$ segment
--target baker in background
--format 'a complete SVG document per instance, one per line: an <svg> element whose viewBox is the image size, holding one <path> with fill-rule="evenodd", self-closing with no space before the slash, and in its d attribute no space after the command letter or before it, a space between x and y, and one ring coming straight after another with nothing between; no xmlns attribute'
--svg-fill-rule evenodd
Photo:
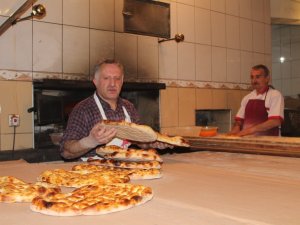
<svg viewBox="0 0 300 225"><path fill-rule="evenodd" d="M139 116L133 104L127 100L119 97L123 83L124 75L124 70L122 65L114 60L110 60L108 59L96 65L94 71L94 77L93 82L96 88L95 93L91 96L78 103L74 108L69 116L67 126L60 144L62 157L66 159L73 159L81 157L82 160L95 156L95 148L99 145L116 145L126 149L131 143L125 140L115 138L116 134L116 129L104 127L100 124L101 120L108 120L117 121L124 120L127 122L139 123ZM172 146L159 142L154 142L152 143L142 144L142 148L156 148L163 149Z"/></svg>
<svg viewBox="0 0 300 225"><path fill-rule="evenodd" d="M269 85L270 77L270 73L268 68L264 65L260 65L253 66L252 68L250 77L252 86L254 90L242 99L241 106L235 117L235 123L232 129L229 133L231 135L243 136L248 135L255 135L278 136L280 135L280 126L283 121L284 117L284 100L282 95L279 91L274 89Z"/></svg>

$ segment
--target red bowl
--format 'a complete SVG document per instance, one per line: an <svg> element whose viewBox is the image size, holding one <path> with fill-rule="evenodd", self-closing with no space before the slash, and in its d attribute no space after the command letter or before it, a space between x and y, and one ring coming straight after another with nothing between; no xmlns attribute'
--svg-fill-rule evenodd
<svg viewBox="0 0 300 225"><path fill-rule="evenodd" d="M200 128L199 136L205 137L209 137L216 136L217 134L218 127L204 126Z"/></svg>

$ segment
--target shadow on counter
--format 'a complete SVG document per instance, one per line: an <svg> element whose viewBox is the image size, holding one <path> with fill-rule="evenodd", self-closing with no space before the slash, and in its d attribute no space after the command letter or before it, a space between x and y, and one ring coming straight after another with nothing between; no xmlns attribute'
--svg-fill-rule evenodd
<svg viewBox="0 0 300 225"><path fill-rule="evenodd" d="M50 147L52 148L48 148L38 149L39 150L33 149L17 150L13 152L11 151L0 151L0 161L4 161L17 160L22 159L30 163L46 162L51 161L58 161L62 160L62 159L59 152L59 148L57 147Z"/></svg>
<svg viewBox="0 0 300 225"><path fill-rule="evenodd" d="M63 160L61 156L60 157L59 147L57 146L53 146L48 148L33 149L17 150L13 152L11 151L0 151L0 161L7 161L23 159L29 163L47 162L54 161L61 161ZM186 153L190 152L199 151L200 150L194 150L190 148L178 147L176 147L172 149L158 150L159 155L169 154Z"/></svg>

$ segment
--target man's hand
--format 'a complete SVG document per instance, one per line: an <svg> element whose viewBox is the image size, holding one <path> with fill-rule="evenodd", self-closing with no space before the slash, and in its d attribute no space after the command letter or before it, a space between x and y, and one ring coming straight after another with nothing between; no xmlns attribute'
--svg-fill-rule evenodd
<svg viewBox="0 0 300 225"><path fill-rule="evenodd" d="M87 137L81 139L80 142L80 143L83 147L90 148L90 149L95 147L98 145L105 144L111 141L116 135L117 131L113 128L109 128L105 127L99 123L97 123L92 129Z"/></svg>
<svg viewBox="0 0 300 225"><path fill-rule="evenodd" d="M235 135L240 137L249 135L253 135L256 131L255 126L251 127L246 129L244 129L237 133Z"/></svg>
<svg viewBox="0 0 300 225"><path fill-rule="evenodd" d="M235 123L232 128L230 132L226 134L228 135L229 135L229 136L238 134L241 130L242 122L240 121L235 121Z"/></svg>
<svg viewBox="0 0 300 225"><path fill-rule="evenodd" d="M88 136L81 139L79 141L75 140L70 140L65 142L63 147L62 156L67 159L70 159L79 157L85 154L92 149L99 145L108 143L109 142L114 138L116 134L116 130L113 128L107 128L98 123L91 130Z"/></svg>
<svg viewBox="0 0 300 225"><path fill-rule="evenodd" d="M264 122L242 130L234 135L239 136L254 135L258 132L261 132L266 131L275 127L276 127L280 126L281 122L281 120L279 119L270 119Z"/></svg>

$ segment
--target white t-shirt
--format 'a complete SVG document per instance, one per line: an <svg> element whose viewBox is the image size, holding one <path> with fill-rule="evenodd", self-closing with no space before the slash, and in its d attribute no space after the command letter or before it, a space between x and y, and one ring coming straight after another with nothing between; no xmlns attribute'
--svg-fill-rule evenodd
<svg viewBox="0 0 300 225"><path fill-rule="evenodd" d="M241 120L245 118L245 109L247 104L249 100L256 99L261 100L265 100L265 106L267 110L268 115L268 119L279 119L283 120L284 118L284 99L281 93L277 90L270 88L269 88L267 92L265 92L262 94L257 94L256 90L254 90L243 98L241 104L241 106L235 117L236 120Z"/></svg>

